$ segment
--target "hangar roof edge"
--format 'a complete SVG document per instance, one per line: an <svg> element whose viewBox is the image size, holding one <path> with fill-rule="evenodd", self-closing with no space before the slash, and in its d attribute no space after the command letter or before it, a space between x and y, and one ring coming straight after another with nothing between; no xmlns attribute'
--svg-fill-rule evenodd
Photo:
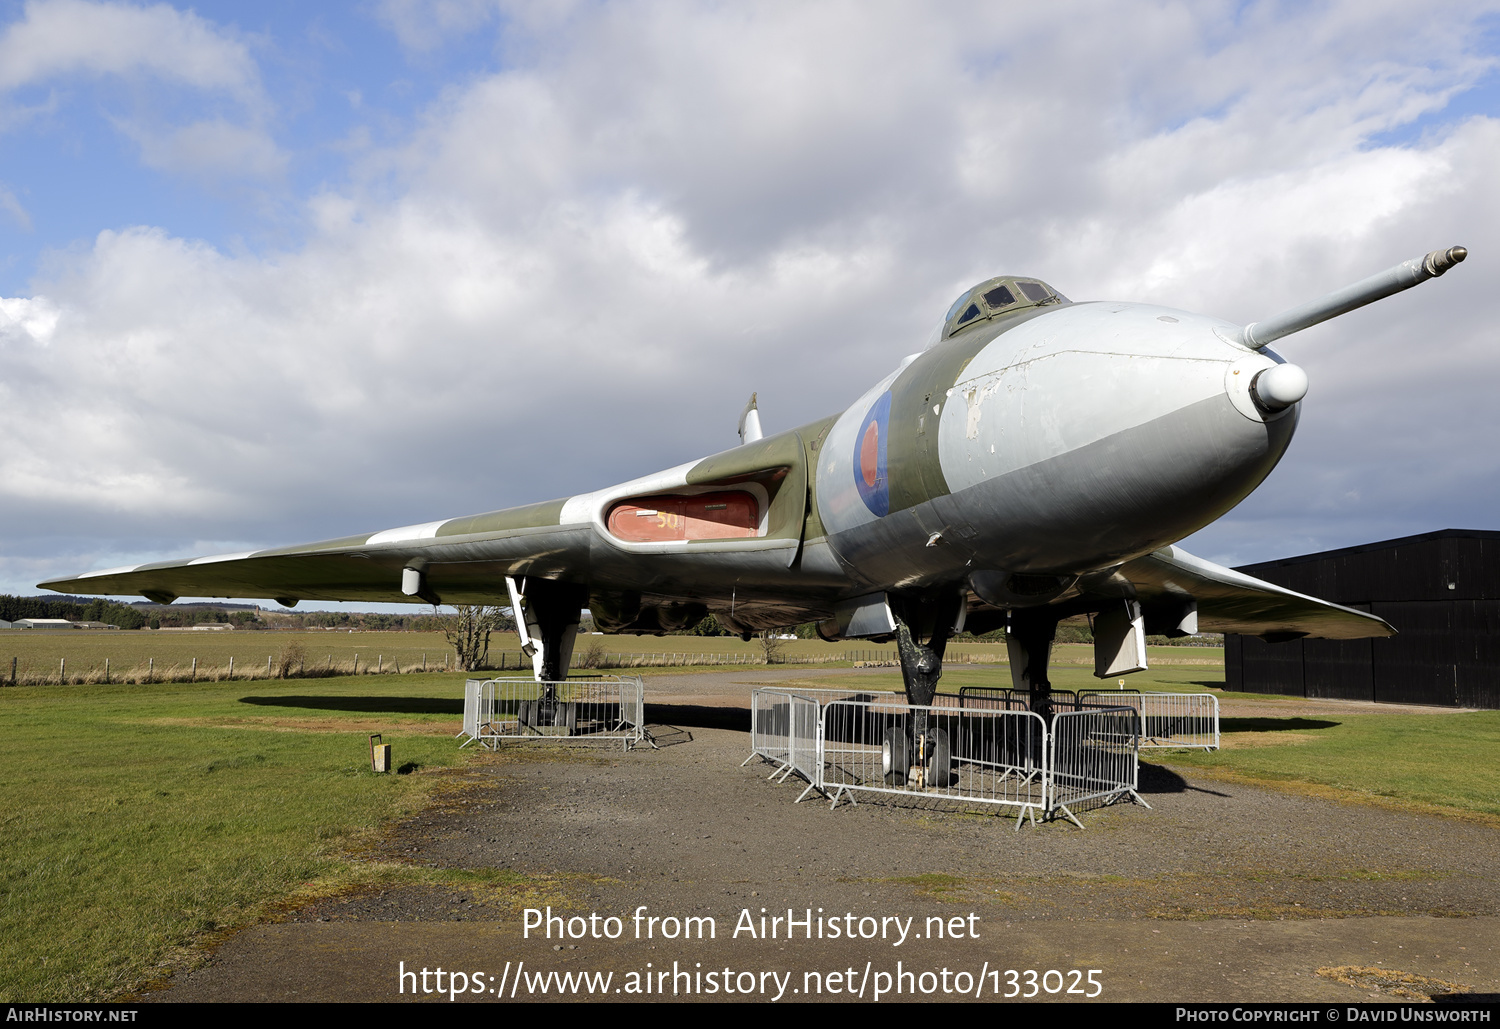
<svg viewBox="0 0 1500 1029"><path fill-rule="evenodd" d="M1500 540L1500 530L1456 529L1451 528L1308 554L1275 559L1238 566L1234 570L1253 575L1258 574L1256 570L1297 564L1347 555L1362 553L1448 538L1485 539Z"/></svg>

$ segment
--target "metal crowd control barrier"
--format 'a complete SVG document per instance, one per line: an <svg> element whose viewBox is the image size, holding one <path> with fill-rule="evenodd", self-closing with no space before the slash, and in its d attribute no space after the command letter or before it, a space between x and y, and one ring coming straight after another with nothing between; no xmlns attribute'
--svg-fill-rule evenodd
<svg viewBox="0 0 1500 1029"><path fill-rule="evenodd" d="M1082 706L1129 706L1139 711L1143 719L1141 749L1166 749L1170 748L1216 750L1221 746L1218 698L1211 693L1191 694L1165 693L1134 693L1122 691L1086 691L1079 697Z"/></svg>
<svg viewBox="0 0 1500 1029"><path fill-rule="evenodd" d="M1030 691L1018 690L1008 687L962 687L959 691L959 705L966 708L975 707L995 708L1005 710L1030 710L1032 695ZM1049 690L1048 695L1054 712L1080 710L1080 695L1075 691L1063 689Z"/></svg>
<svg viewBox="0 0 1500 1029"><path fill-rule="evenodd" d="M820 780L816 783L835 806L846 796L853 802L856 790L1017 808L1017 829L1028 814L1033 821L1047 810L1047 735L1045 721L1031 712L965 709L954 706L914 706L895 697L879 700L833 700L824 706L822 718Z"/></svg>
<svg viewBox="0 0 1500 1029"><path fill-rule="evenodd" d="M1092 806L1106 806L1126 796L1150 809L1138 792L1139 712L1129 706L1056 713L1052 722L1049 780L1049 815L1062 814L1081 827L1073 809L1090 802Z"/></svg>
<svg viewBox="0 0 1500 1029"><path fill-rule="evenodd" d="M771 778L781 773L790 765L790 691L760 688L751 692L751 753L742 763L741 767L758 757L775 765Z"/></svg>
<svg viewBox="0 0 1500 1029"><path fill-rule="evenodd" d="M479 708L480 688L485 680L467 679L465 686L465 699L462 731L457 735L467 737L460 749L477 740L480 734Z"/></svg>
<svg viewBox="0 0 1500 1029"><path fill-rule="evenodd" d="M821 760L819 746L823 707L832 700L896 698L901 695L887 691L871 692L818 688L762 687L751 691L751 753L742 763L741 768L758 757L776 766L767 778L782 782L795 771L809 783L798 802L814 791L821 792Z"/></svg>
<svg viewBox="0 0 1500 1029"><path fill-rule="evenodd" d="M1074 811L1129 798L1149 808L1137 791L1142 717L1136 706L1112 706L1067 695L1063 701L1083 709L1055 713L1049 731L1046 719L1022 707L1029 699L1010 690L976 690L938 696L933 706L909 706L901 693L876 694L824 689L762 688L752 691L752 752L744 764L759 757L776 765L770 777L782 782L795 772L809 784L797 800L819 791L836 806L859 791L1016 808L1018 830L1024 819L1065 817L1081 826Z"/></svg>
<svg viewBox="0 0 1500 1029"><path fill-rule="evenodd" d="M651 742L644 725L644 686L640 676L609 676L550 682L526 678L471 679L466 681L463 735L470 737L463 745L474 742L494 750L501 741L544 739L571 742L619 742L626 751L643 741Z"/></svg>

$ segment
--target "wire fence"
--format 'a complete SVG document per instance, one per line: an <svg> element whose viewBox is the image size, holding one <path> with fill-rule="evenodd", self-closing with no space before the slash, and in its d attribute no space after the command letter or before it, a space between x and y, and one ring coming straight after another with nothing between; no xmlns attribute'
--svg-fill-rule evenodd
<svg viewBox="0 0 1500 1029"><path fill-rule="evenodd" d="M135 657L122 660L91 655L41 658L15 656L0 664L0 684L12 686L216 682L233 680L306 679L358 675L388 675L463 671L453 652L408 650L344 653L318 653L312 648L285 648L262 657L252 654L206 658L180 655ZM769 662L764 654L752 651L726 652L666 651L575 655L574 667L579 671L663 667L691 667L852 664L857 667L900 667L894 650L849 649L819 654L782 653ZM531 673L532 659L522 651L492 651L477 671ZM950 662L988 664L1003 660L1003 654L959 653L949 655Z"/></svg>

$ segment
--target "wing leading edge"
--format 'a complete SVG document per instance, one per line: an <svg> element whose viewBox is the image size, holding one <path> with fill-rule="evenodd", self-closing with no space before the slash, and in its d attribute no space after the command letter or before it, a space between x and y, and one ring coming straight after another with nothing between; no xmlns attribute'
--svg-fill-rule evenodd
<svg viewBox="0 0 1500 1029"><path fill-rule="evenodd" d="M299 600L359 601L426 603L402 592L402 569L420 567L441 583L444 603L492 603L506 600L506 575L580 572L587 566L589 527L558 524L563 500L513 509L290 547L145 564L87 573L41 583L41 588L94 595L141 595L164 603L181 596L275 599L284 603Z"/></svg>
<svg viewBox="0 0 1500 1029"><path fill-rule="evenodd" d="M1287 635L1334 639L1353 639L1394 636L1396 631L1387 621L1369 613L1302 594L1194 556L1173 545L1125 564L1119 572L1132 583L1141 599L1180 597L1198 602L1199 630L1265 636Z"/></svg>

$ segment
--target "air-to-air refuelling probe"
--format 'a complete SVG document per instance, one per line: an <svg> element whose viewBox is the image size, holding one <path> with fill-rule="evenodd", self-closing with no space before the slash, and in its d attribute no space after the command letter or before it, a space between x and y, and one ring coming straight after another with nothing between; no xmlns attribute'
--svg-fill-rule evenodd
<svg viewBox="0 0 1500 1029"><path fill-rule="evenodd" d="M1395 631L1380 618L1286 590L1190 555L1171 545L1229 511L1267 477L1291 442L1308 381L1304 371L1266 348L1279 338L1440 275L1466 257L1462 246L1430 253L1269 320L1245 326L1149 304L1069 301L1045 282L1019 275L991 278L961 295L922 352L909 356L842 413L764 437L753 397L741 421L742 446L646 477L570 498L305 545L92 572L40 584L67 593L145 596L164 604L182 596L433 603L513 605L539 680L566 677L583 607L606 633L657 633L691 627L708 613L739 634L816 620L824 638L897 639L909 701L930 703L948 638L957 631L988 632L1005 625L1014 682L1048 711L1047 663L1057 622L1083 613L1092 616L1097 676L1114 676L1146 668L1145 635L1225 631L1277 639L1386 637Z"/></svg>

